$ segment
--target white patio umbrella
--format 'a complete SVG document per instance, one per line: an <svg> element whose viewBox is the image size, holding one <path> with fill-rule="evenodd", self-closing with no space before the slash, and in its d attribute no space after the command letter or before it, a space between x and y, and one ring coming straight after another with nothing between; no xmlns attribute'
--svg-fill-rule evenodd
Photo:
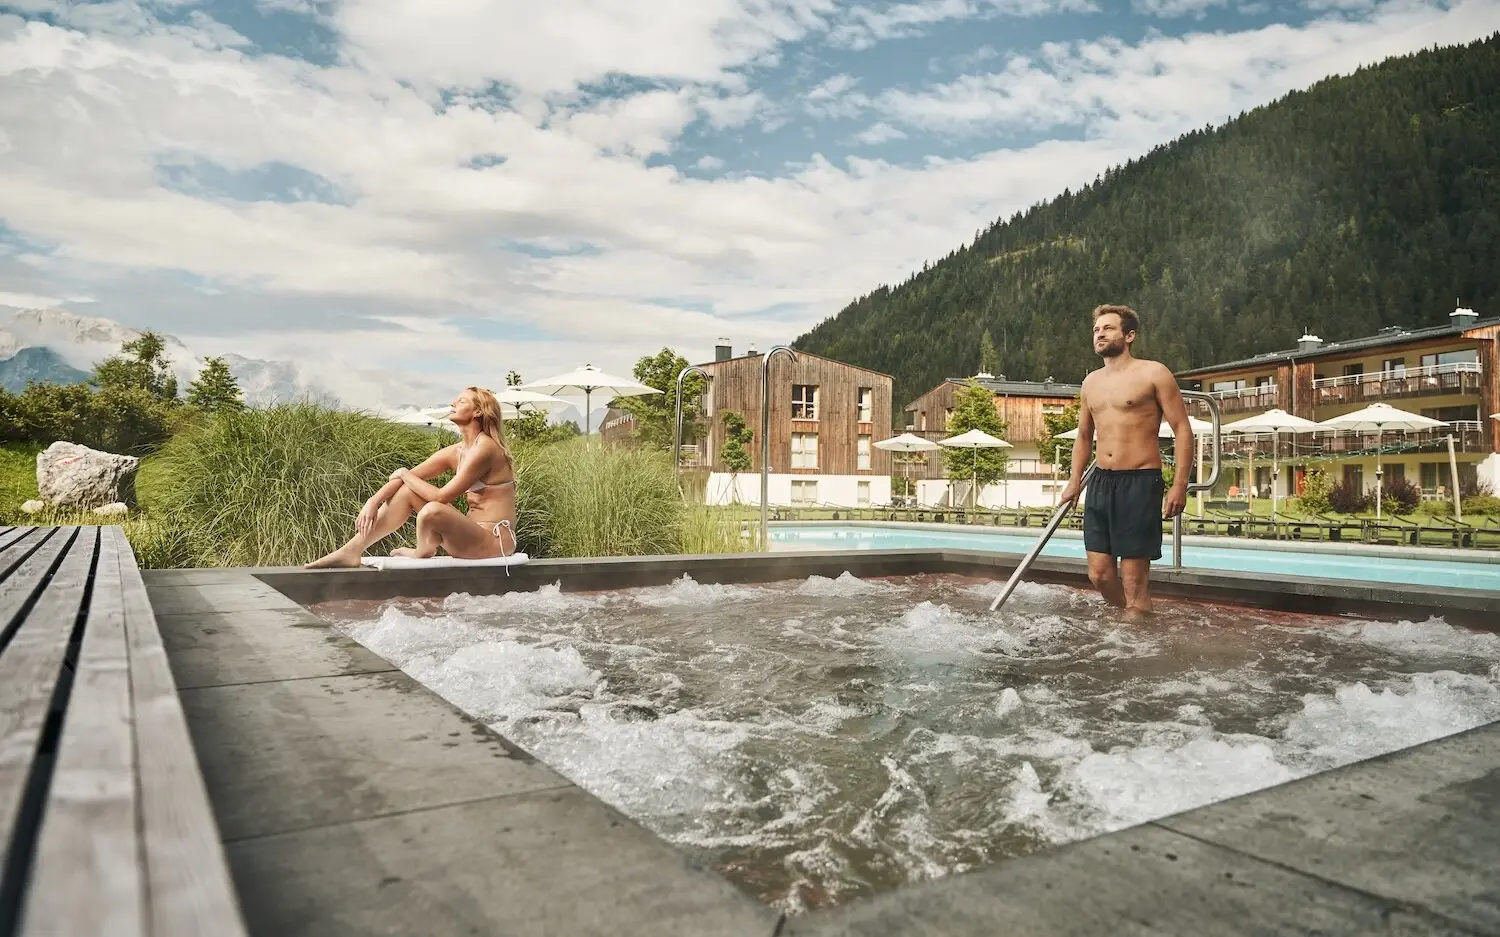
<svg viewBox="0 0 1500 937"><path fill-rule="evenodd" d="M447 407L416 410L393 416L385 417L391 422L408 425L437 426L448 429L456 430L456 426L444 418L449 411Z"/></svg>
<svg viewBox="0 0 1500 937"><path fill-rule="evenodd" d="M1189 416L1190 425L1195 437L1212 431L1213 426L1211 422ZM1175 434L1168 422L1162 421L1159 426L1158 437L1163 439L1174 438ZM1058 434L1053 438L1075 440L1079 437L1077 428Z"/></svg>
<svg viewBox="0 0 1500 937"><path fill-rule="evenodd" d="M887 451L908 453L937 451L940 447L936 443L908 432L897 436L875 442L874 447ZM907 463L903 463L903 469L902 478L908 478Z"/></svg>
<svg viewBox="0 0 1500 937"><path fill-rule="evenodd" d="M976 428L959 435L939 440L940 445L959 448L968 448L973 450L973 479L971 483L971 507L977 506L977 451L982 448L1013 448L1010 443Z"/></svg>
<svg viewBox="0 0 1500 937"><path fill-rule="evenodd" d="M517 411L532 409L547 412L564 409L571 404L558 397L512 386L493 392L498 402Z"/></svg>
<svg viewBox="0 0 1500 937"><path fill-rule="evenodd" d="M1277 480L1279 476L1279 432L1301 433L1314 432L1324 428L1317 422L1296 416L1277 408L1258 415L1233 422L1222 426L1224 432L1242 434L1272 433L1273 439L1273 477L1272 488L1273 516L1276 511L1278 502ZM1252 489L1254 484L1253 465L1253 445L1248 462L1250 470L1250 482Z"/></svg>
<svg viewBox="0 0 1500 937"><path fill-rule="evenodd" d="M1363 409L1323 421L1319 425L1324 428L1341 429L1357 432L1375 432L1379 434L1377 440L1376 505L1378 518L1382 517L1382 475L1380 445L1385 431L1390 430L1411 431L1447 425L1445 422L1393 407L1385 403L1375 403Z"/></svg>
<svg viewBox="0 0 1500 937"><path fill-rule="evenodd" d="M659 390L643 385L635 381L612 376L596 368L589 363L582 368L546 379L519 385L523 389L533 390L550 395L575 395L581 393L585 399L585 439L591 430L589 425L591 394L596 391L608 394L610 398L663 393Z"/></svg>

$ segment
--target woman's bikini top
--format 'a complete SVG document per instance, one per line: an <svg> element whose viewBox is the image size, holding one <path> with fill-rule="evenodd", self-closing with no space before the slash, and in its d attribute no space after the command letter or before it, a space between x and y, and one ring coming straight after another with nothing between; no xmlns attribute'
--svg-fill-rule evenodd
<svg viewBox="0 0 1500 937"><path fill-rule="evenodd" d="M514 486L515 482L514 478L505 481L494 483L487 483L481 480L477 480L468 487L465 491L472 492L478 492L490 487L502 487L508 485ZM467 452L467 445L461 442L458 446L458 452L459 462L461 463Z"/></svg>

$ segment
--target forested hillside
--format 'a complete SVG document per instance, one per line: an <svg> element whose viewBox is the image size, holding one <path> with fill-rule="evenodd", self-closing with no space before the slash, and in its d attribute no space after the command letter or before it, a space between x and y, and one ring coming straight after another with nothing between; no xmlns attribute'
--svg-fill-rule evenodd
<svg viewBox="0 0 1500 937"><path fill-rule="evenodd" d="M1384 325L1418 326L1444 322L1458 301L1485 316L1500 314L1500 33L1470 45L1425 51L1322 82L1217 127L1194 132L1100 177L1093 184L997 222L973 241L895 287L880 287L796 340L794 347L894 374L896 409L944 378L975 373L985 332L993 338L1000 370L1011 378L1079 381L1097 362L1089 346L1089 311L1100 302L1128 303L1142 314L1141 352L1183 369L1293 345L1306 327L1330 341L1372 332Z"/></svg>

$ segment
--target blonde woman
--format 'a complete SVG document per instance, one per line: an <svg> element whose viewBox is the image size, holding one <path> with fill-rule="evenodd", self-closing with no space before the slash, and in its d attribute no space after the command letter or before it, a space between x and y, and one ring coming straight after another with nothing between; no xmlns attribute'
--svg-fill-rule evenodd
<svg viewBox="0 0 1500 937"><path fill-rule="evenodd" d="M392 550L392 556L431 557L441 548L451 556L468 559L489 558L515 553L515 471L504 437L500 405L490 391L471 386L454 398L447 418L458 427L463 441L442 449L415 468L393 471L389 481L367 501L356 519L356 534L341 548L309 564L305 568L358 567L365 548L401 528L414 511L417 517L417 547ZM455 476L440 489L428 480L451 471ZM467 494L468 514L458 511L451 502Z"/></svg>

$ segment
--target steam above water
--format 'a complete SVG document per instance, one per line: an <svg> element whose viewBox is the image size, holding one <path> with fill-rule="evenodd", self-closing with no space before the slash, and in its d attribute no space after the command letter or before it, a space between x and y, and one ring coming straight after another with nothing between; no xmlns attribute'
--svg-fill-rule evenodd
<svg viewBox="0 0 1500 937"><path fill-rule="evenodd" d="M555 585L533 592L323 609L357 640L603 799L681 847L702 853L729 877L784 910L827 905L1150 820L1500 719L1500 637L1452 627L1438 619L1394 624L1287 616L1196 604L1168 604L1153 623L1127 626L1088 592L1023 584L1001 615L986 610L998 585L950 575L863 581L847 575L752 586L705 585L684 578L669 586L600 594L562 593Z"/></svg>

